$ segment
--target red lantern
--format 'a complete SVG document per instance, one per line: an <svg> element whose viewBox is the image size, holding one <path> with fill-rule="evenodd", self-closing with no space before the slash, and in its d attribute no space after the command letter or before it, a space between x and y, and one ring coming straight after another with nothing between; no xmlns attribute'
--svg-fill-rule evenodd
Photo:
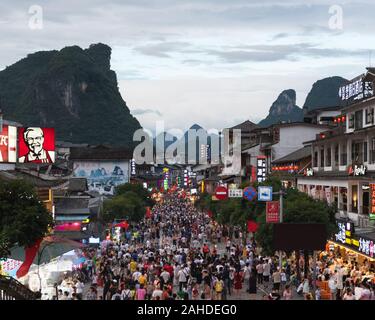
<svg viewBox="0 0 375 320"><path fill-rule="evenodd" d="M250 220L247 221L247 226L248 232L252 232L252 233L256 232L258 228L258 224L254 221Z"/></svg>
<svg viewBox="0 0 375 320"><path fill-rule="evenodd" d="M341 119L342 121L343 122L344 122L346 118L344 115Z"/></svg>
<svg viewBox="0 0 375 320"><path fill-rule="evenodd" d="M341 122L341 118L339 118L336 120L340 123Z"/></svg>

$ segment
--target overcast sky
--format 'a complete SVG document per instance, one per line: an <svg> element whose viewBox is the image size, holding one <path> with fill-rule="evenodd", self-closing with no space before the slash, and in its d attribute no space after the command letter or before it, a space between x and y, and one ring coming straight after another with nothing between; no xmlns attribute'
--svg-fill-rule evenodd
<svg viewBox="0 0 375 320"><path fill-rule="evenodd" d="M156 120L164 120L167 128L178 128L185 129L194 123L210 128L219 128L236 124L248 119L256 123L266 116L272 103L282 90L292 88L297 91L297 104L302 106L308 92L315 81L328 76L338 75L350 79L362 73L369 64L370 51L375 49L375 25L374 20L375 4L374 0L352 0L342 1L310 0L259 1L245 0L105 0L59 0L49 1L1 0L0 5L0 70L31 53L40 50L60 49L70 45L78 45L85 48L93 43L102 42L112 47L111 68L117 72L121 94L132 112L145 128L154 129ZM32 5L39 5L43 10L43 29L34 29L29 27L30 18L36 17L28 11ZM337 13L337 4L343 13L342 29L333 16ZM372 60L375 65L375 53Z"/></svg>

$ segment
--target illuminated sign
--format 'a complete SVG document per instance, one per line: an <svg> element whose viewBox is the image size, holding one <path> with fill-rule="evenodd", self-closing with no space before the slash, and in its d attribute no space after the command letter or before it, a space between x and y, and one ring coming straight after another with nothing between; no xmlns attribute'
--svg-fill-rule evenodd
<svg viewBox="0 0 375 320"><path fill-rule="evenodd" d="M19 128L18 134L19 138L18 151L19 149L19 157L18 161L21 163L55 163L55 132L53 128L28 127L29 128Z"/></svg>
<svg viewBox="0 0 375 320"><path fill-rule="evenodd" d="M131 162L131 175L136 175L136 164L135 159L132 159Z"/></svg>
<svg viewBox="0 0 375 320"><path fill-rule="evenodd" d="M184 186L187 187L189 183L189 181L188 170L184 170Z"/></svg>
<svg viewBox="0 0 375 320"><path fill-rule="evenodd" d="M375 183L371 183L373 184L369 184L370 190L370 220L374 220L375 218Z"/></svg>
<svg viewBox="0 0 375 320"><path fill-rule="evenodd" d="M260 182L264 182L266 179L266 159L264 156L261 156L257 157L257 181Z"/></svg>
<svg viewBox="0 0 375 320"><path fill-rule="evenodd" d="M16 151L17 139L17 128L12 126L4 125L1 132L0 133L0 162L4 162L15 163L17 159Z"/></svg>
<svg viewBox="0 0 375 320"><path fill-rule="evenodd" d="M369 97L373 95L373 91L372 84L371 82L366 82L361 78L346 85L339 88L339 92L338 93L339 97L343 100L348 100L352 98L354 99L352 100L358 100L364 98Z"/></svg>
<svg viewBox="0 0 375 320"><path fill-rule="evenodd" d="M169 188L169 169L167 168L163 168L164 176L163 185L164 183L164 190L168 190Z"/></svg>
<svg viewBox="0 0 375 320"><path fill-rule="evenodd" d="M350 175L357 176L362 176L366 174L366 170L367 170L366 166L362 164L363 165L358 165L350 166L348 170L348 174Z"/></svg>
<svg viewBox="0 0 375 320"><path fill-rule="evenodd" d="M306 168L306 176L313 176L314 174L314 172L312 168L308 168L307 170Z"/></svg>
<svg viewBox="0 0 375 320"><path fill-rule="evenodd" d="M335 241L363 254L369 256L370 258L374 258L374 241L361 236L356 235L354 229L354 224L351 222L347 222L337 221L338 229L339 227L339 232L335 236Z"/></svg>

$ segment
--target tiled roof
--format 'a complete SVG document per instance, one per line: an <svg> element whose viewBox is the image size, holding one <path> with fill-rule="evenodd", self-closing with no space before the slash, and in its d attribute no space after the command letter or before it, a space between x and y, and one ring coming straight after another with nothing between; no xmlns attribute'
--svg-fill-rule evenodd
<svg viewBox="0 0 375 320"><path fill-rule="evenodd" d="M298 161L308 157L311 156L311 146L306 146L304 147L299 149L281 158L277 159L272 162L273 164L280 163L284 163Z"/></svg>

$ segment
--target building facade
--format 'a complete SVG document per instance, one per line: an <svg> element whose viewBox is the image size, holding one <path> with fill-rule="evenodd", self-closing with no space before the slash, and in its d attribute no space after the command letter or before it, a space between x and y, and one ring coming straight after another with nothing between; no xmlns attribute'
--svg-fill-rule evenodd
<svg viewBox="0 0 375 320"><path fill-rule="evenodd" d="M306 143L311 143L311 154L312 162L309 176L298 177L298 189L316 198L324 200L337 206L339 218L348 218L361 227L366 227L372 224L371 220L375 211L375 192L373 200L371 196L375 179L375 125L374 118L375 98L371 90L366 88L372 88L375 78L374 71L370 69L366 74L352 80L350 84L340 89L340 93L344 92L344 100L347 105L334 120L337 125L336 128L318 134L314 140ZM374 199L374 206L371 205Z"/></svg>

